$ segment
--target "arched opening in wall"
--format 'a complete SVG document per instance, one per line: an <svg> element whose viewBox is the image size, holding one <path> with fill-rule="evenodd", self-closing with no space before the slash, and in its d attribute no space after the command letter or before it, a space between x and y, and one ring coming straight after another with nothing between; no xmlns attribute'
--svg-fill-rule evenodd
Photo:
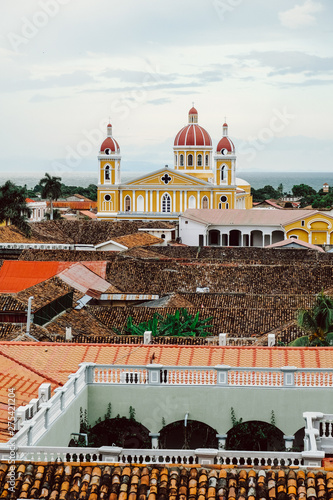
<svg viewBox="0 0 333 500"><path fill-rule="evenodd" d="M184 420L180 420L172 423L166 426L160 431L159 446L164 449L186 449L207 448L212 448L216 449L218 446L216 435L217 431L210 426L202 422L194 420L187 420L186 425Z"/></svg>
<svg viewBox="0 0 333 500"><path fill-rule="evenodd" d="M131 200L130 196L127 195L125 198L125 212L130 211L131 211Z"/></svg>
<svg viewBox="0 0 333 500"><path fill-rule="evenodd" d="M111 179L110 174L110 167L108 164L105 168L105 180L109 180Z"/></svg>
<svg viewBox="0 0 333 500"><path fill-rule="evenodd" d="M139 195L137 199L137 211L139 212L143 212L144 210L144 197L141 195Z"/></svg>
<svg viewBox="0 0 333 500"><path fill-rule="evenodd" d="M225 166L222 166L220 172L221 177L220 178L221 182L223 182L224 181L226 176L225 173Z"/></svg>
<svg viewBox="0 0 333 500"><path fill-rule="evenodd" d="M300 429L294 434L293 451L303 451L304 449L304 441L305 433L305 429L304 427Z"/></svg>
<svg viewBox="0 0 333 500"><path fill-rule="evenodd" d="M285 232L276 230L272 232L272 244L279 242L284 240L284 233Z"/></svg>
<svg viewBox="0 0 333 500"><path fill-rule="evenodd" d="M205 156L205 166L208 167L209 165L209 156L207 153Z"/></svg>
<svg viewBox="0 0 333 500"><path fill-rule="evenodd" d="M113 206L112 199L110 194L105 194L104 197L102 206L102 210L105 211L111 211L113 210Z"/></svg>
<svg viewBox="0 0 333 500"><path fill-rule="evenodd" d="M202 156L200 153L197 157L197 166L202 166Z"/></svg>
<svg viewBox="0 0 333 500"><path fill-rule="evenodd" d="M284 451L284 436L283 432L273 425L269 423L261 421L249 421L247 422L241 422L230 429L227 433L226 449L231 450L258 451Z"/></svg>
<svg viewBox="0 0 333 500"><path fill-rule="evenodd" d="M180 156L180 163L179 161L180 165L180 166L184 166L184 156L182 153Z"/></svg>
<svg viewBox="0 0 333 500"><path fill-rule="evenodd" d="M237 230L231 230L229 234L229 246L234 246L239 247L237 246L242 246L242 242L241 241L242 235L241 231Z"/></svg>
<svg viewBox="0 0 333 500"><path fill-rule="evenodd" d="M209 238L209 245L220 245L220 232L217 230L210 230L208 234Z"/></svg>
<svg viewBox="0 0 333 500"><path fill-rule="evenodd" d="M127 448L151 448L151 440L149 436L149 430L136 420L118 416L115 418L108 418L92 427L88 433L89 445L95 447L116 445L117 446Z"/></svg>
<svg viewBox="0 0 333 500"><path fill-rule="evenodd" d="M207 197L205 195L202 199L202 208L204 209L208 209L209 207L209 202Z"/></svg>
<svg viewBox="0 0 333 500"><path fill-rule="evenodd" d="M258 230L253 230L255 231L251 231L251 246L254 247L262 247L263 245L263 235L262 231Z"/></svg>
<svg viewBox="0 0 333 500"><path fill-rule="evenodd" d="M188 208L193 209L197 208L196 207L196 201L195 196L191 195L189 198L188 204Z"/></svg>
<svg viewBox="0 0 333 500"><path fill-rule="evenodd" d="M193 166L193 155L191 154L189 154L187 158L187 162L188 166Z"/></svg>
<svg viewBox="0 0 333 500"><path fill-rule="evenodd" d="M167 193L165 193L162 198L162 212L165 213L170 213L171 211L171 198L169 194Z"/></svg>
<svg viewBox="0 0 333 500"><path fill-rule="evenodd" d="M175 166L177 166L177 154L175 154Z"/></svg>

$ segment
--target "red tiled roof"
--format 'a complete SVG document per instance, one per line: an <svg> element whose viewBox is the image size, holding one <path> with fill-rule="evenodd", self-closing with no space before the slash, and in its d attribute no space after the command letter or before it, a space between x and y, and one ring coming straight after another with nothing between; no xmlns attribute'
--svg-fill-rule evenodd
<svg viewBox="0 0 333 500"><path fill-rule="evenodd" d="M14 293L28 288L44 281L60 273L71 266L73 266L73 262L41 261L5 261L0 270L0 293ZM104 278L106 277L106 261L88 261L83 264L96 274Z"/></svg>
<svg viewBox="0 0 333 500"><path fill-rule="evenodd" d="M90 218L91 219L97 219L97 214L94 214L96 213L89 211L91 210L80 210L80 214L84 215L85 216Z"/></svg>
<svg viewBox="0 0 333 500"><path fill-rule="evenodd" d="M53 208L68 208L74 210L83 210L87 209L88 210L91 208L96 208L97 206L97 202L91 201L55 201L51 204L53 204ZM50 206L50 202L47 202L47 206Z"/></svg>
<svg viewBox="0 0 333 500"><path fill-rule="evenodd" d="M103 142L101 146L100 151L103 152L107 149L111 149L112 152L119 152L120 150L119 145L115 139L111 137L107 137Z"/></svg>
<svg viewBox="0 0 333 500"><path fill-rule="evenodd" d="M331 368L333 364L333 349L329 347L315 348L255 347L178 346L144 345L70 344L65 344L42 342L0 342L0 401L7 401L7 388L16 387L16 394L17 406L37 396L39 385L44 382L51 382L52 389L65 383L69 374L76 372L81 362L94 362L99 364L138 365L147 365L154 354L155 363L164 365L185 366L213 366L221 364L243 367L270 367L295 366L301 368ZM0 403L0 422L7 421L7 406ZM4 441L8 439L4 425L0 425L0 440Z"/></svg>
<svg viewBox="0 0 333 500"><path fill-rule="evenodd" d="M223 137L219 142L216 149L218 153L219 152L223 149L227 149L229 153L230 152L234 152L235 151L235 147L232 141L227 137Z"/></svg>

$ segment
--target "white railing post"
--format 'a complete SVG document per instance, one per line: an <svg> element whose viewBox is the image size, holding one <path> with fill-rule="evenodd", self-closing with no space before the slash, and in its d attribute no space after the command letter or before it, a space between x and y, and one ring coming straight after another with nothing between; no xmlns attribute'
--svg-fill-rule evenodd
<svg viewBox="0 0 333 500"><path fill-rule="evenodd" d="M215 369L217 373L217 385L222 386L227 386L228 384L228 373L231 368L230 366L226 365L217 365L216 364Z"/></svg>
<svg viewBox="0 0 333 500"><path fill-rule="evenodd" d="M155 364L150 364L146 366L146 367L148 371L148 384L151 385L160 385L161 383L160 376L161 378L161 370L163 367L163 365Z"/></svg>
<svg viewBox="0 0 333 500"><path fill-rule="evenodd" d="M160 433L149 433L150 438L151 436L151 441L152 449L158 449L159 447L159 441Z"/></svg>
<svg viewBox="0 0 333 500"><path fill-rule="evenodd" d="M152 331L145 331L144 334L144 344L146 345L151 343L152 341Z"/></svg>
<svg viewBox="0 0 333 500"><path fill-rule="evenodd" d="M293 366L284 366L286 367L281 367L281 371L283 372L283 386L288 387L295 387L295 372L297 371L297 367Z"/></svg>
<svg viewBox="0 0 333 500"><path fill-rule="evenodd" d="M103 446L98 449L98 451L102 456L102 461L104 462L113 463L117 463L119 462L119 458L123 451L123 448L114 446L114 447Z"/></svg>
<svg viewBox="0 0 333 500"><path fill-rule="evenodd" d="M78 365L81 367L85 367L85 380L86 384L90 384L94 382L94 372L96 365L97 367L96 363L88 362L83 362Z"/></svg>
<svg viewBox="0 0 333 500"><path fill-rule="evenodd" d="M220 450L224 450L226 446L227 434L217 434L216 437L218 441L218 449Z"/></svg>
<svg viewBox="0 0 333 500"><path fill-rule="evenodd" d="M227 344L227 333L220 333L219 336L219 346L226 346Z"/></svg>
<svg viewBox="0 0 333 500"><path fill-rule="evenodd" d="M285 449L287 452L291 451L293 447L293 444L295 437L294 435L287 436L289 435L285 435L283 436L285 443Z"/></svg>
<svg viewBox="0 0 333 500"><path fill-rule="evenodd" d="M268 334L268 347L272 347L275 346L276 343L275 334Z"/></svg>
<svg viewBox="0 0 333 500"><path fill-rule="evenodd" d="M195 449L195 454L198 459L198 463L201 465L213 465L215 462L216 456L217 458L218 451L217 449L213 449L204 448L200 449Z"/></svg>
<svg viewBox="0 0 333 500"><path fill-rule="evenodd" d="M320 467L322 459L325 457L325 452L317 449L317 440L319 437L319 424L318 420L323 418L323 413L317 412L304 412L303 417L306 422L305 429L304 448L304 452L302 452L302 456L304 460L304 465L309 466L316 467Z"/></svg>

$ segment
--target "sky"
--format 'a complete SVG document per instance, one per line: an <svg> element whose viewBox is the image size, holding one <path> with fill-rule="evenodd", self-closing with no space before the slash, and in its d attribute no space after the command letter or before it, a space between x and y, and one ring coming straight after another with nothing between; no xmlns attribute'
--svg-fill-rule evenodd
<svg viewBox="0 0 333 500"><path fill-rule="evenodd" d="M109 119L121 150L123 178L135 177L173 163L173 141L176 134L188 122L188 112L193 102L199 114L199 123L210 133L215 148L222 135L222 123L227 119L230 135L236 146L238 169L246 180L246 172L257 171L299 172L332 171L333 99L333 0L117 0L1 0L0 7L0 177L16 178L22 176L44 177L45 172L64 178L97 177L97 156Z"/></svg>

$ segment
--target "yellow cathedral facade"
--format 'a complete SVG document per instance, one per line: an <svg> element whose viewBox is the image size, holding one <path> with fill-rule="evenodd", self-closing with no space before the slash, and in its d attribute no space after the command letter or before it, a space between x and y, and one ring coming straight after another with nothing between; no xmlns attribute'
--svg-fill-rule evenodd
<svg viewBox="0 0 333 500"><path fill-rule="evenodd" d="M252 209L251 187L247 182L236 177L236 153L234 144L228 135L228 125L224 123L222 129L222 136L215 150L213 149L212 140L208 132L198 124L198 112L193 106L188 113L188 124L177 133L174 142L174 168L165 167L126 182L121 182L121 157L119 144L113 136L111 123L107 127L107 137L102 143L98 157L99 168L98 191L98 220L119 219L117 220L176 220L189 208L211 209Z"/></svg>

